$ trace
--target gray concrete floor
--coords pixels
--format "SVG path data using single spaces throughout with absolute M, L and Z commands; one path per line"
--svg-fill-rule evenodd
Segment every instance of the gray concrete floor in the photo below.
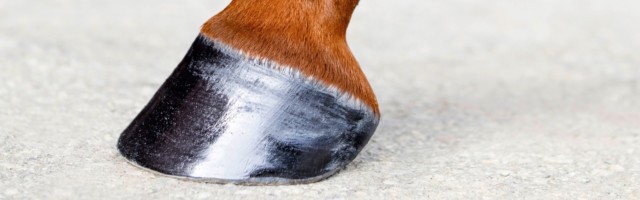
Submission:
M 0 199 L 214 199 L 280 199 L 284 197 L 301 199 L 640 199 L 640 23 L 639 0 L 548 0 L 526 1 L 489 0 L 405 0 L 399 1 L 363 0 L 356 12 L 349 33 L 350 43 L 378 95 L 384 118 L 376 134 L 360 156 L 343 172 L 323 182 L 297 186 L 251 187 L 195 183 L 156 176 L 128 165 L 115 150 L 116 139 L 185 54 L 203 22 L 225 6 L 228 1 L 199 0 L 183 1 L 154 0 L 0 0 Z

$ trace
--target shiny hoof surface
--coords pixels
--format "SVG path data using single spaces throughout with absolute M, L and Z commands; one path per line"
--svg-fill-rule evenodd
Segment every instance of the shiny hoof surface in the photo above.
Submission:
M 295 184 L 319 181 L 335 173 L 352 161 L 367 143 L 375 130 L 379 120 L 370 107 L 333 88 L 306 77 L 291 69 L 284 68 L 268 61 L 251 59 L 223 45 L 200 36 L 194 43 L 188 54 L 147 105 L 121 135 L 118 142 L 118 149 L 125 158 L 134 164 L 166 175 L 207 182 L 246 184 Z

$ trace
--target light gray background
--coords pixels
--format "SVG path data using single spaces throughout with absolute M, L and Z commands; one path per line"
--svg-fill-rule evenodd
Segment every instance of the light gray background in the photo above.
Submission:
M 363 0 L 355 13 L 349 32 L 350 44 L 378 95 L 383 115 L 378 131 L 361 155 L 343 172 L 323 182 L 298 186 L 252 187 L 195 183 L 156 176 L 126 164 L 115 149 L 116 139 L 186 53 L 201 24 L 227 4 L 229 0 L 0 0 L 0 199 L 92 199 L 96 198 L 165 199 L 279 199 L 286 197 L 301 199 L 353 199 L 357 198 L 424 199 L 639 199 L 640 193 L 640 2 L 632 0 L 538 0 L 534 1 L 478 0 Z

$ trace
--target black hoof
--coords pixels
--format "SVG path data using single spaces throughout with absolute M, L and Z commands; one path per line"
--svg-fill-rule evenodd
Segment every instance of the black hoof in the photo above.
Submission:
M 377 126 L 379 119 L 369 107 L 348 95 L 302 75 L 295 70 L 283 68 L 270 62 L 250 59 L 221 44 L 199 36 L 188 54 L 147 105 L 122 134 L 118 142 L 118 148 L 124 157 L 136 165 L 168 175 L 203 181 L 246 184 L 289 184 L 315 182 L 332 175 L 352 161 L 367 143 Z

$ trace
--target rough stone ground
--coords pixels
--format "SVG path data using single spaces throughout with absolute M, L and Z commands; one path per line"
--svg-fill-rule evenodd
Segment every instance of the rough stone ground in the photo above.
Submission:
M 297 186 L 251 187 L 195 183 L 156 176 L 126 164 L 115 150 L 116 138 L 182 58 L 203 22 L 226 5 L 229 1 L 197 0 L 184 1 L 154 0 L 0 0 L 0 199 L 383 199 L 640 199 L 640 22 L 639 0 L 547 0 L 525 1 L 491 0 L 405 0 L 399 1 L 363 0 L 356 12 L 349 33 L 350 44 L 377 92 L 384 118 L 375 136 L 357 160 L 341 173 L 321 183 Z

